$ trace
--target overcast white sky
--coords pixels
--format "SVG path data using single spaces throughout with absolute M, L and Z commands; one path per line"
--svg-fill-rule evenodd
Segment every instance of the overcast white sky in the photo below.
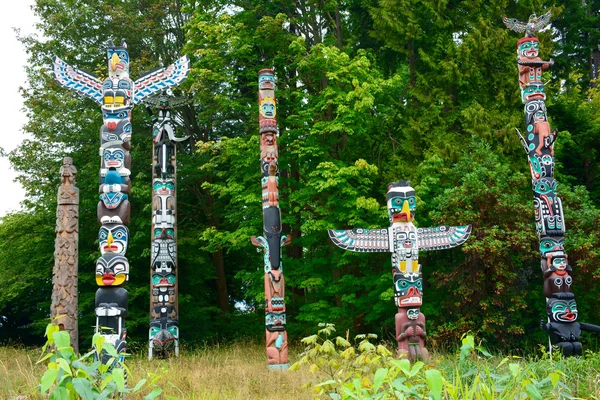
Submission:
M 22 131 L 22 127 L 26 122 L 26 118 L 22 108 L 22 99 L 18 90 L 20 86 L 26 86 L 26 76 L 24 70 L 27 58 L 22 45 L 17 40 L 12 27 L 20 28 L 22 34 L 34 33 L 34 14 L 30 8 L 35 0 L 20 0 L 12 2 L 0 12 L 0 35 L 3 52 L 6 58 L 0 65 L 0 74 L 3 78 L 4 93 L 0 98 L 0 108 L 4 114 L 2 132 L 0 136 L 0 145 L 7 153 L 21 143 L 25 137 Z M 3 190 L 4 195 L 0 197 L 0 217 L 5 215 L 9 211 L 16 211 L 20 209 L 20 203 L 24 198 L 25 194 L 21 186 L 13 181 L 16 175 L 15 171 L 11 169 L 7 158 L 0 158 L 0 186 Z

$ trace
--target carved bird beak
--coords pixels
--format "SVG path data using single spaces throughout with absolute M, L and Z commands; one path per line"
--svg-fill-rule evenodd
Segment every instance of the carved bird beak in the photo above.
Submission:
M 120 59 L 116 53 L 113 53 L 112 57 L 111 58 L 111 68 L 113 72 L 116 71 L 116 66 L 120 61 Z
M 412 218 L 410 210 L 408 201 L 406 200 L 405 200 L 402 208 L 401 213 L 405 213 L 407 220 L 407 222 L 412 221 Z

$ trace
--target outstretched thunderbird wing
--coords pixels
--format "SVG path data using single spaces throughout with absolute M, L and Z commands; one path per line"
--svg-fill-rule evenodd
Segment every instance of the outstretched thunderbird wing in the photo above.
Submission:
M 53 61 L 53 74 L 57 82 L 62 86 L 68 89 L 74 90 L 80 94 L 90 98 L 102 106 L 102 84 L 97 77 L 83 70 L 76 69 L 69 65 L 58 57 L 55 57 Z
M 388 229 L 354 229 L 350 230 L 328 230 L 329 236 L 335 245 L 346 250 L 358 252 L 390 252 L 389 245 L 389 233 Z
M 134 104 L 138 104 L 148 97 L 157 93 L 164 89 L 167 89 L 178 85 L 188 76 L 190 69 L 190 61 L 187 55 L 177 60 L 177 61 L 166 68 L 160 68 L 144 75 L 135 81 Z
M 534 31 L 539 31 L 543 28 L 548 24 L 549 24 L 551 16 L 552 16 L 552 11 L 550 10 L 543 15 L 537 18 L 537 20 L 534 25 Z
M 433 228 L 418 228 L 417 231 L 418 249 L 423 251 L 453 248 L 462 244 L 468 239 L 472 229 L 471 225 L 464 226 L 441 226 Z
M 525 32 L 527 24 L 514 18 L 511 18 L 503 17 L 503 21 L 504 23 L 509 29 L 519 33 Z

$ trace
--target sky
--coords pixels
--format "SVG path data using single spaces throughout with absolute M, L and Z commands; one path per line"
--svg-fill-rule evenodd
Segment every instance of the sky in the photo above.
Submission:
M 26 75 L 24 70 L 27 60 L 23 45 L 17 39 L 13 28 L 21 28 L 21 34 L 30 34 L 35 32 L 34 24 L 36 20 L 30 7 L 35 0 L 18 0 L 10 3 L 10 7 L 5 7 L 0 14 L 0 37 L 2 41 L 2 49 L 6 58 L 0 65 L 0 76 L 4 77 L 3 81 L 4 93 L 0 98 L 0 108 L 4 112 L 3 128 L 0 137 L 0 146 L 5 152 L 9 152 L 19 145 L 26 137 L 22 130 L 23 125 L 28 121 L 22 109 L 22 98 L 19 92 L 19 87 L 26 85 Z M 0 157 L 0 185 L 3 189 L 4 196 L 0 196 L 0 218 L 10 211 L 17 211 L 21 209 L 20 203 L 25 197 L 25 193 L 20 184 L 13 182 L 17 175 L 15 171 L 10 168 L 10 164 L 7 157 Z

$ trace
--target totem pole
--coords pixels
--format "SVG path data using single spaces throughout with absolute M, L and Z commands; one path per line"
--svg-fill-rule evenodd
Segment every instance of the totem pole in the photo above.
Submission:
M 152 210 L 152 230 L 150 296 L 149 359 L 152 359 L 154 353 L 166 358 L 174 348 L 175 355 L 179 356 L 177 253 L 176 204 L 176 143 L 185 140 L 189 137 L 179 138 L 175 136 L 176 125 L 172 117 L 172 109 L 190 103 L 189 99 L 177 99 L 169 96 L 164 92 L 145 101 L 147 108 L 153 120 L 153 162 L 152 189 L 153 193 Z M 151 106 L 158 109 L 158 116 L 153 115 Z
M 472 225 L 460 226 L 441 226 L 433 228 L 417 228 L 413 223 L 416 210 L 416 198 L 415 191 L 408 181 L 399 181 L 388 184 L 387 203 L 389 220 L 392 224 L 389 229 L 371 229 L 329 230 L 329 236 L 335 245 L 345 250 L 360 252 L 391 252 L 395 303 L 398 308 L 398 312 L 395 317 L 396 335 L 399 357 L 407 357 L 412 361 L 419 359 L 424 361 L 428 360 L 428 352 L 424 345 L 426 337 L 425 318 L 420 310 L 423 292 L 421 266 L 418 261 L 418 250 L 430 251 L 452 248 L 463 244 L 469 237 Z
M 78 294 L 77 290 L 78 284 L 78 244 L 79 196 L 79 190 L 75 185 L 75 177 L 77 173 L 71 157 L 65 157 L 60 169 L 61 181 L 58 191 L 58 201 L 56 213 L 56 235 L 54 256 L 55 260 L 53 271 L 53 286 L 51 310 L 51 316 L 62 330 L 66 330 L 70 334 L 71 345 L 76 353 L 78 353 Z
M 286 328 L 286 318 L 284 292 L 285 288 L 281 256 L 281 248 L 291 242 L 291 236 L 282 236 L 281 215 L 279 206 L 278 183 L 279 179 L 278 164 L 278 149 L 277 144 L 278 128 L 276 120 L 275 79 L 273 71 L 269 69 L 262 69 L 258 74 L 259 95 L 259 118 L 261 177 L 263 217 L 263 228 L 264 236 L 252 236 L 251 240 L 253 244 L 264 248 L 264 272 L 266 327 L 266 347 L 268 368 L 274 370 L 289 369 L 288 356 L 288 342 Z
M 544 279 L 543 293 L 546 298 L 547 322 L 542 320 L 541 327 L 548 333 L 551 345 L 557 345 L 566 356 L 582 354 L 582 347 L 579 341 L 582 330 L 600 332 L 600 327 L 578 322 L 575 297 L 572 291 L 572 271 L 564 245 L 565 223 L 561 200 L 556 193 L 557 183 L 554 177 L 554 152 L 553 145 L 557 137 L 557 130 L 552 130 L 548 121 L 545 102 L 546 98 L 542 76 L 543 71 L 553 65 L 553 60 L 543 61 L 539 56 L 539 42 L 534 33 L 550 23 L 551 11 L 541 16 L 531 15 L 527 23 L 505 17 L 503 21 L 508 28 L 519 33 L 525 32 L 525 36 L 517 41 L 517 60 L 521 98 L 524 105 L 526 131 L 526 138 L 517 130 L 521 142 L 527 155 L 532 179 L 536 228 L 540 243 L 541 268 Z
M 55 78 L 61 85 L 93 100 L 102 106 L 103 124 L 100 130 L 100 149 L 101 163 L 99 183 L 100 200 L 97 207 L 98 221 L 101 225 L 98 236 L 101 257 L 96 261 L 96 282 L 99 287 L 96 293 L 95 302 L 96 325 L 95 330 L 105 336 L 106 341 L 114 345 L 119 355 L 119 361 L 123 361 L 126 345 L 126 333 L 125 320 L 128 310 L 128 293 L 124 286 L 129 277 L 129 263 L 125 256 L 129 239 L 130 205 L 128 197 L 131 186 L 130 177 L 131 119 L 133 106 L 150 96 L 180 83 L 189 73 L 189 61 L 187 57 L 183 57 L 166 69 L 161 68 L 145 75 L 134 82 L 129 77 L 129 56 L 126 43 L 122 40 L 120 46 L 115 46 L 111 40 L 107 47 L 108 77 L 102 82 L 95 76 L 85 71 L 73 68 L 57 57 L 53 60 L 53 71 Z M 111 357 L 105 354 L 100 357 L 105 361 Z

